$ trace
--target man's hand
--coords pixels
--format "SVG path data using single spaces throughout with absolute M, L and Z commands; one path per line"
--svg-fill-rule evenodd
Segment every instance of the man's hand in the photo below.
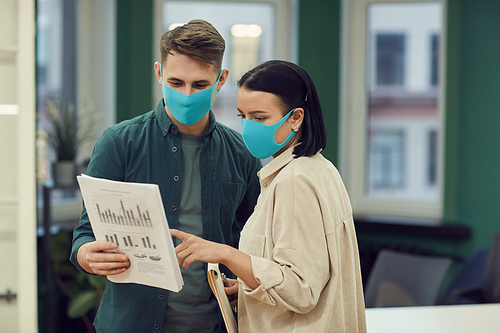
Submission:
M 106 251 L 111 251 L 116 250 L 118 246 L 114 243 L 105 241 L 94 241 L 82 245 L 78 251 L 77 258 L 79 264 L 87 272 L 99 275 L 111 275 L 123 273 L 127 269 L 130 264 L 127 256 L 123 254 L 117 253 L 103 252 Z

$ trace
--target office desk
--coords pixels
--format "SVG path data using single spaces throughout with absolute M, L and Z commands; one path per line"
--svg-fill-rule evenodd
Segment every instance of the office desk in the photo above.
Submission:
M 383 308 L 372 308 L 366 309 L 366 316 L 368 333 L 500 333 L 500 304 L 479 304 L 475 305 L 462 305 L 407 307 Z

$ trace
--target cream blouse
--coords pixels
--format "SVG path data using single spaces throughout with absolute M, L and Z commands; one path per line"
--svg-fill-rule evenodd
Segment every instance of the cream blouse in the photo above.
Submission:
M 250 255 L 253 273 L 260 286 L 254 290 L 240 280 L 238 308 L 239 333 L 253 332 L 257 333 L 274 332 L 292 333 L 305 332 L 366 332 L 365 312 L 358 249 L 350 202 L 341 178 L 335 167 L 319 153 L 311 157 L 293 158 L 293 146 L 269 163 L 259 173 L 261 192 L 256 207 L 241 233 L 240 250 Z

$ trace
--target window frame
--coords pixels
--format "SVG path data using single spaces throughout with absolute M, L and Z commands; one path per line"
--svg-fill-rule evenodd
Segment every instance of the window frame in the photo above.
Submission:
M 340 158 L 339 168 L 351 198 L 354 214 L 358 216 L 386 216 L 408 218 L 430 221 L 436 224 L 443 215 L 444 163 L 445 111 L 445 100 L 446 82 L 445 68 L 446 50 L 445 46 L 447 22 L 446 18 L 447 8 L 447 0 L 343 0 L 342 14 L 341 69 L 340 134 L 339 146 Z M 438 90 L 438 115 L 440 120 L 437 148 L 436 182 L 438 187 L 438 199 L 434 202 L 425 202 L 421 201 L 376 199 L 368 197 L 365 191 L 367 184 L 366 151 L 367 147 L 366 134 L 368 116 L 367 109 L 367 69 L 368 61 L 366 53 L 367 43 L 367 22 L 368 5 L 388 3 L 424 3 L 440 3 L 442 7 L 442 29 L 439 41 L 440 52 L 439 57 L 439 70 L 438 75 L 440 79 Z
M 275 39 L 275 58 L 298 63 L 298 16 L 299 0 L 171 0 L 174 1 L 199 2 L 258 3 L 268 3 L 275 6 L 276 23 L 275 28 L 275 35 L 280 37 Z M 162 8 L 164 2 L 169 0 L 154 0 L 153 20 L 154 20 L 153 32 L 152 51 L 153 58 L 152 63 L 159 60 L 158 43 L 163 33 L 162 18 L 163 9 Z M 152 105 L 155 106 L 162 97 L 160 89 L 152 89 Z M 152 77 L 153 87 L 157 87 L 158 82 L 152 70 Z M 225 58 L 231 56 L 226 51 L 224 55 Z

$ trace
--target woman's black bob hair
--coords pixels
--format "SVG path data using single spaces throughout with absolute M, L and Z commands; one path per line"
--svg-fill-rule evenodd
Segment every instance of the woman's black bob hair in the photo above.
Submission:
M 295 158 L 303 156 L 311 156 L 324 149 L 326 142 L 326 135 L 321 108 L 314 83 L 306 71 L 299 66 L 290 62 L 278 60 L 272 60 L 264 63 L 256 67 L 244 74 L 238 82 L 238 87 L 254 91 L 259 91 L 271 93 L 277 96 L 281 102 L 284 108 L 284 115 L 294 108 L 304 108 L 304 118 L 299 132 L 300 136 L 298 141 L 300 144 L 295 147 L 293 153 Z

